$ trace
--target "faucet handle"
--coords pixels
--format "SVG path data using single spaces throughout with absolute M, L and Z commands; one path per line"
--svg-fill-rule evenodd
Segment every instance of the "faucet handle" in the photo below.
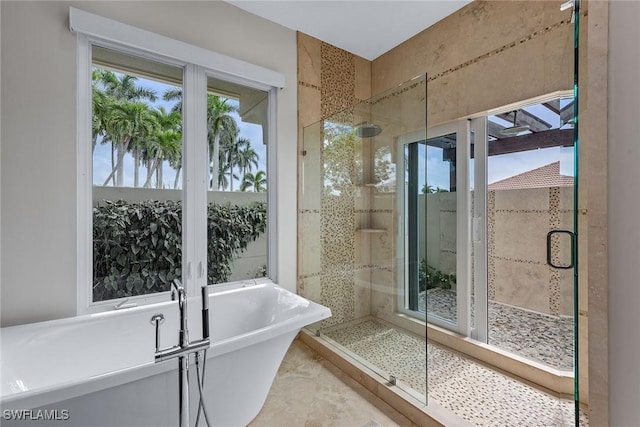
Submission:
M 171 301 L 176 300 L 176 293 L 179 293 L 180 291 L 184 291 L 184 288 L 180 280 L 176 278 L 171 283 Z
M 155 339 L 156 353 L 160 351 L 160 325 L 164 323 L 165 319 L 163 314 L 162 313 L 158 313 L 158 314 L 153 315 L 150 320 L 151 324 L 156 326 L 155 327 Z

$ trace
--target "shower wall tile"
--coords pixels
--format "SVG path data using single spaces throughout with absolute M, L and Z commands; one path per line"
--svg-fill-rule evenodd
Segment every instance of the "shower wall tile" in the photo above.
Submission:
M 460 104 L 467 97 L 462 91 L 459 73 L 452 73 L 441 77 L 433 81 L 428 82 L 427 87 L 427 126 L 431 127 L 449 120 L 454 116 L 459 118 L 461 109 Z
M 319 212 L 310 212 L 298 215 L 301 223 L 301 229 L 299 233 L 298 240 L 301 249 L 300 257 L 299 274 L 305 276 L 321 272 L 321 249 L 322 245 L 321 224 L 321 216 Z
M 354 94 L 357 101 L 368 100 L 371 96 L 371 61 L 370 61 L 358 56 L 354 56 L 355 76 Z
M 301 32 L 297 32 L 298 71 L 298 81 L 301 82 L 318 87 L 320 86 L 321 82 L 320 73 L 321 75 L 321 46 L 322 42 L 318 39 Z
M 398 48 L 403 52 L 404 75 L 413 77 L 426 72 L 435 73 L 452 68 L 461 63 L 461 59 L 458 38 L 460 33 L 461 17 L 460 13 L 454 13 L 409 39 Z
M 381 269 L 374 269 L 371 275 L 372 279 L 371 308 L 372 315 L 383 317 L 392 315 L 395 311 L 396 306 L 395 305 L 396 298 L 395 297 L 395 273 Z
M 305 278 L 302 281 L 302 286 L 301 288 L 302 292 L 302 296 L 312 301 L 319 303 L 322 301 L 321 284 L 321 280 L 320 276 Z
M 393 212 L 397 211 L 397 201 L 395 192 L 391 193 L 383 192 L 378 190 L 374 190 L 371 201 L 371 208 L 375 210 L 381 210 Z
M 459 38 L 465 43 L 459 43 L 460 53 L 460 58 L 466 60 L 480 56 L 489 51 L 502 47 L 508 42 L 522 39 L 546 26 L 544 12 L 544 6 L 541 1 L 477 1 L 460 10 Z M 562 19 L 562 15 L 558 13 L 556 19 Z
M 321 119 L 321 93 L 319 88 L 306 86 L 299 83 L 298 88 L 298 95 L 299 99 L 298 104 L 298 125 L 303 128 L 317 122 Z
M 388 89 L 421 73 L 429 73 L 428 93 L 428 123 L 432 125 L 495 108 L 555 90 L 572 88 L 572 80 L 565 78 L 572 73 L 572 52 L 563 50 L 563 43 L 571 31 L 569 23 L 570 12 L 560 12 L 557 2 L 503 1 L 475 1 L 374 60 L 372 66 L 372 91 L 374 95 Z M 553 53 L 549 56 L 545 50 L 550 49 Z
M 464 103 L 461 99 L 459 115 L 463 116 L 492 109 L 538 96 L 544 92 L 544 61 L 533 61 L 529 59 L 543 54 L 545 45 L 543 37 L 536 37 L 525 43 L 518 44 L 505 50 L 499 54 L 490 56 L 469 65 L 459 71 L 459 81 L 461 93 L 464 94 Z
M 354 315 L 356 319 L 371 315 L 371 268 L 367 267 L 360 267 L 354 273 L 355 295 L 355 302 Z
M 322 327 L 327 327 L 347 322 L 355 319 L 355 284 L 353 272 L 337 272 L 324 274 L 320 278 L 321 303 L 330 308 L 332 312 L 332 316 L 322 322 Z
M 355 258 L 354 242 L 355 226 L 354 216 L 341 215 L 336 212 L 328 213 L 325 211 L 322 215 L 322 223 L 321 234 L 322 238 L 321 255 L 321 271 L 339 271 L 344 270 L 345 266 L 353 265 Z
M 322 174 L 321 141 L 320 127 L 315 125 L 310 128 L 307 128 L 304 143 L 301 147 L 301 152 L 305 154 L 299 158 L 299 186 L 298 201 L 300 209 L 313 210 L 319 211 L 321 207 L 321 197 L 323 189 L 323 182 L 321 178 Z
M 321 74 L 320 72 L 322 102 L 321 107 L 322 117 L 325 118 L 351 107 L 355 104 L 355 60 L 354 55 L 327 43 L 322 42 L 321 47 Z
M 394 243 L 394 239 L 397 237 L 389 231 L 382 233 L 373 234 L 374 237 L 371 242 L 371 264 L 379 267 L 385 267 L 390 268 L 395 264 Z
M 548 33 L 542 36 L 545 51 L 544 60 L 544 87 L 545 93 L 549 93 L 570 88 L 573 83 L 574 41 L 574 35 L 572 25 L 565 25 L 553 32 Z
M 372 61 L 372 95 L 374 96 L 385 91 L 397 86 L 403 82 L 411 78 L 407 76 L 404 70 L 404 59 L 406 55 L 402 49 L 402 45 L 399 46 L 385 53 Z

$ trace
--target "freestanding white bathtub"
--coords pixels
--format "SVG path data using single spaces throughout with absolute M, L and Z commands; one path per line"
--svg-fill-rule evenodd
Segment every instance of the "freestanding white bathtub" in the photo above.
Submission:
M 162 313 L 166 320 L 161 328 L 161 348 L 176 345 L 178 340 L 178 310 L 176 302 L 169 301 L 160 304 L 5 328 L 1 330 L 1 422 L 3 426 L 102 426 L 107 427 L 178 426 L 178 390 L 177 359 L 154 364 L 155 328 L 149 321 L 154 314 Z M 216 426 L 231 427 L 245 426 L 258 414 L 263 405 L 279 366 L 290 344 L 302 327 L 331 316 L 329 309 L 298 296 L 268 281 L 262 281 L 255 284 L 240 283 L 210 287 L 209 306 L 212 344 L 207 358 L 204 397 L 210 421 Z M 191 340 L 201 339 L 200 298 L 190 298 L 188 323 Z M 190 366 L 190 411 L 192 426 L 195 421 L 198 399 L 195 368 Z M 29 421 L 11 421 L 16 416 L 29 417 Z M 201 415 L 200 426 L 206 425 Z

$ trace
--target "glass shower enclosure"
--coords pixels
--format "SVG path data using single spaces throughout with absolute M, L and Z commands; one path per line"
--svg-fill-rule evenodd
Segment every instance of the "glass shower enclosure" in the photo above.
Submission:
M 305 297 L 331 308 L 333 317 L 310 327 L 312 331 L 382 377 L 426 403 L 427 371 L 426 322 L 420 320 L 421 308 L 426 306 L 426 279 L 431 267 L 428 258 L 425 227 L 426 199 L 429 188 L 426 172 L 427 153 L 426 136 L 426 75 L 421 75 L 399 86 L 305 128 L 301 165 L 299 275 L 299 291 Z M 402 313 L 412 313 L 416 316 L 398 316 Z M 382 348 L 399 351 L 378 351 Z M 453 273 L 445 268 L 444 275 Z
M 571 27 L 574 47 L 557 56 L 557 79 L 564 82 L 546 93 L 512 93 L 503 106 L 488 103 L 467 116 L 446 115 L 427 124 L 427 99 L 432 103 L 444 84 L 423 75 L 304 128 L 299 174 L 298 287 L 300 295 L 331 308 L 333 317 L 309 326 L 311 332 L 374 373 L 426 404 L 429 384 L 429 404 L 445 402 L 452 411 L 481 395 L 487 419 L 492 419 L 490 400 L 499 407 L 503 400 L 499 392 L 510 393 L 511 383 L 500 390 L 489 380 L 471 381 L 469 372 L 478 367 L 457 356 L 461 353 L 533 382 L 539 370 L 552 380 L 556 396 L 544 401 L 546 425 L 554 425 L 556 415 L 565 425 L 584 423 L 586 416 L 580 409 L 579 367 L 586 368 L 585 351 L 579 352 L 579 335 L 586 336 L 586 321 L 578 334 L 578 316 L 587 300 L 578 297 L 578 110 L 577 72 L 579 0 L 572 18 L 559 21 L 555 28 Z M 514 426 L 527 411 L 508 411 Z M 479 420 L 478 411 L 469 410 L 461 416 Z M 493 70 L 486 69 L 483 78 L 493 79 Z M 515 400 L 527 402 L 525 389 Z M 431 107 L 429 117 L 437 116 L 437 108 Z M 534 39 L 535 33 L 515 46 Z M 476 384 L 481 384 L 485 394 L 479 393 Z M 573 74 L 573 91 L 568 81 Z

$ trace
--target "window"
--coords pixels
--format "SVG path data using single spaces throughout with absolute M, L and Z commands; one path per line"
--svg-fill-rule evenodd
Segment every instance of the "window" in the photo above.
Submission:
M 79 181 L 79 236 L 78 313 L 109 310 L 120 304 L 139 304 L 164 300 L 173 280 L 182 280 L 192 296 L 199 286 L 260 277 L 273 277 L 273 242 L 268 239 L 274 208 L 268 204 L 268 182 L 274 180 L 267 171 L 274 170 L 274 158 L 267 156 L 274 139 L 273 110 L 275 92 L 271 86 L 184 61 L 184 48 L 174 57 L 145 51 L 145 40 L 162 37 L 116 23 L 122 27 L 118 33 L 135 40 L 122 44 L 79 33 L 78 117 Z M 85 19 L 102 21 L 106 19 L 71 9 L 71 22 L 83 27 Z

